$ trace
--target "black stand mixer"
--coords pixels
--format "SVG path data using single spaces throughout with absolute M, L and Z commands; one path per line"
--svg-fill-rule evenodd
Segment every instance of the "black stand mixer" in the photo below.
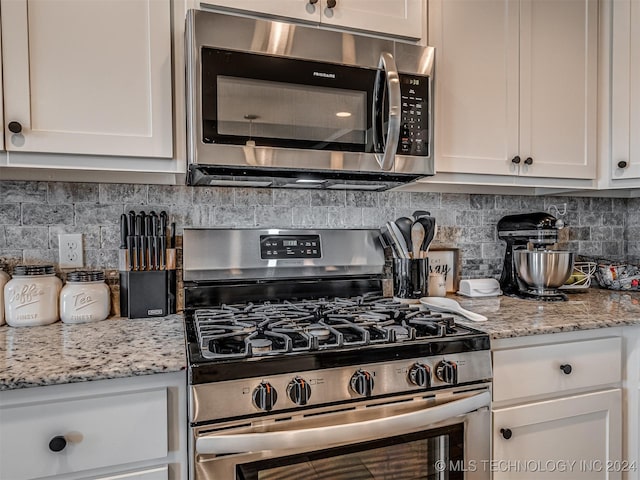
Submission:
M 506 242 L 506 248 L 503 268 L 500 280 L 501 288 L 504 294 L 521 298 L 549 301 L 567 300 L 566 295 L 557 290 L 571 275 L 573 268 L 573 253 L 548 249 L 558 241 L 558 230 L 564 226 L 563 222 L 544 212 L 504 216 L 497 224 L 498 237 Z

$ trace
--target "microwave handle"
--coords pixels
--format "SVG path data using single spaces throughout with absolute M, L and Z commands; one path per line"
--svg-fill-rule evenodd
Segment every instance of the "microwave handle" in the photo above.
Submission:
M 491 395 L 486 391 L 482 393 L 432 407 L 408 413 L 355 423 L 288 431 L 204 436 L 196 440 L 196 454 L 228 454 L 310 447 L 319 449 L 340 443 L 352 443 L 364 441 L 374 438 L 380 438 L 398 435 L 447 420 L 451 418 L 470 413 L 481 408 L 490 406 Z
M 378 68 L 385 72 L 387 90 L 387 94 L 389 105 L 389 112 L 386 144 L 384 146 L 384 152 L 381 154 L 376 154 L 376 158 L 382 170 L 389 171 L 393 166 L 398 144 L 401 124 L 401 95 L 399 75 L 393 56 L 387 52 L 382 52 L 380 56 L 379 64 Z M 383 96 L 379 94 L 374 95 L 376 103 L 374 106 L 374 115 L 379 118 L 382 114 L 382 105 L 381 100 Z M 375 139 L 381 143 L 385 143 L 383 139 Z

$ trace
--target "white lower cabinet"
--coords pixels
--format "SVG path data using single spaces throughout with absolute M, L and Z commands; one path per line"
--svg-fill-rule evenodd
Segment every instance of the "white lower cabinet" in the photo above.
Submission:
M 626 479 L 633 466 L 627 457 L 623 457 L 623 439 L 627 437 L 623 428 L 623 400 L 626 390 L 623 374 L 624 336 L 622 329 L 613 328 L 496 340 L 493 345 L 493 397 L 492 454 L 491 471 L 494 480 L 513 479 Z
M 17 480 L 43 478 L 88 479 L 186 480 L 186 413 L 185 374 L 179 373 L 31 388 L 0 392 L 0 477 L 4 480 Z
M 498 409 L 494 411 L 494 450 L 493 479 L 573 479 L 577 478 L 584 479 L 620 478 L 621 471 L 616 472 L 614 464 L 621 461 L 621 389 L 603 391 Z

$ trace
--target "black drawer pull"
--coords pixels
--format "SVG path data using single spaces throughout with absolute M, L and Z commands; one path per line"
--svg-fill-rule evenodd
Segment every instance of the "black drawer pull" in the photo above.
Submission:
M 560 366 L 561 371 L 565 374 L 568 375 L 572 373 L 572 366 L 569 364 L 564 364 Z
M 66 446 L 67 442 L 64 436 L 55 436 L 50 440 L 49 445 L 49 449 L 53 452 L 59 452 L 63 450 Z
M 501 427 L 500 432 L 504 439 L 508 440 L 512 437 L 513 433 L 512 433 L 511 429 L 507 428 L 502 428 Z

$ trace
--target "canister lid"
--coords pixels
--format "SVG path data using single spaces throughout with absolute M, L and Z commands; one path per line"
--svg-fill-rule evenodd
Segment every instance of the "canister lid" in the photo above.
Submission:
M 100 271 L 76 271 L 68 274 L 67 279 L 68 282 L 95 282 L 104 281 L 104 272 Z
M 14 267 L 13 274 L 15 276 L 31 276 L 50 275 L 55 273 L 53 265 L 17 265 Z

